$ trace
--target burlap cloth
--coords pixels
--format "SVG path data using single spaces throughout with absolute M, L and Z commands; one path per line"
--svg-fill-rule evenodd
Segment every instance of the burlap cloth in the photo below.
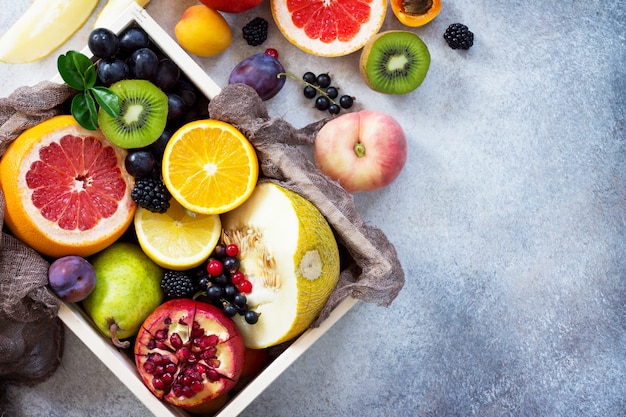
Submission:
M 319 172 L 301 147 L 313 145 L 316 133 L 326 121 L 322 120 L 300 129 L 295 128 L 282 119 L 270 118 L 264 103 L 252 88 L 241 84 L 227 86 L 210 102 L 209 111 L 212 118 L 231 123 L 240 129 L 251 141 L 256 148 L 264 180 L 274 181 L 302 195 L 314 204 L 328 220 L 344 253 L 340 280 L 319 317 L 311 326 L 318 326 L 342 300 L 349 296 L 388 307 L 404 285 L 404 275 L 394 247 L 381 230 L 365 223 L 357 211 L 352 196 L 336 183 Z M 59 364 L 63 348 L 63 328 L 57 316 L 58 308 L 57 301 L 46 288 L 48 261 L 3 230 L 0 251 L 0 392 L 3 384 L 36 384 L 51 375 Z M 4 153 L 7 145 L 25 129 L 61 112 L 62 104 L 73 94 L 69 87 L 49 82 L 43 82 L 33 87 L 21 87 L 9 96 L 0 100 L 0 155 Z M 0 191 L 0 212 L 3 218 L 5 206 L 4 197 Z

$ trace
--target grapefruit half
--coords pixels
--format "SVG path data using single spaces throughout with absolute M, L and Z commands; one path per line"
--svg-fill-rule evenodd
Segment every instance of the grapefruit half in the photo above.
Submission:
M 274 20 L 282 34 L 293 44 L 304 51 L 313 55 L 329 57 L 346 55 L 361 49 L 369 39 L 379 31 L 383 24 L 387 9 L 387 0 L 271 0 L 271 9 Z
M 130 195 L 133 185 L 133 179 L 124 168 L 125 151 L 108 142 L 99 130 L 91 131 L 82 128 L 72 116 L 56 116 L 26 130 L 11 143 L 0 162 L 0 183 L 6 200 L 5 223 L 14 235 L 29 246 L 44 255 L 56 258 L 68 255 L 89 256 L 109 246 L 124 233 L 133 220 L 135 205 Z

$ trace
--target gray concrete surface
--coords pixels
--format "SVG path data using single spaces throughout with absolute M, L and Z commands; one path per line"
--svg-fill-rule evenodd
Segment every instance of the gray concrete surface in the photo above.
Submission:
M 625 123 L 626 93 L 626 3 L 573 0 L 564 2 L 444 0 L 442 12 L 431 24 L 414 30 L 428 44 L 433 61 L 425 83 L 407 96 L 389 97 L 369 91 L 357 74 L 358 54 L 333 59 L 308 56 L 286 42 L 272 24 L 267 45 L 277 48 L 288 72 L 329 71 L 343 91 L 353 94 L 364 108 L 393 113 L 404 127 L 410 140 L 408 164 L 398 180 L 385 190 L 355 196 L 364 219 L 384 230 L 397 249 L 408 279 L 403 291 L 389 308 L 359 303 L 244 411 L 243 416 L 581 416 L 608 417 L 626 416 L 626 226 L 626 146 Z M 50 380 L 32 388 L 11 387 L 8 417 L 145 416 L 149 413 L 69 330 L 62 366 Z M 228 18 L 235 27 L 235 44 L 222 56 L 196 60 L 222 86 L 231 68 L 243 57 L 263 49 L 249 47 L 238 37 L 240 26 L 255 15 L 270 17 L 268 2 L 255 11 Z M 271 113 L 300 127 L 321 117 L 300 95 L 300 86 L 290 82 L 280 94 L 267 103 Z M 5 96 L 18 86 L 50 78 L 55 71 L 54 58 L 23 66 L 0 65 L 0 94 Z M 448 23 L 465 22 L 475 34 L 475 45 L 467 52 L 450 50 L 441 37 Z M 153 0 L 146 9 L 170 32 L 185 8 L 196 2 Z M 6 29 L 27 5 L 4 0 L 0 28 Z M 65 47 L 83 48 L 91 20 Z M 402 28 L 390 11 L 383 29 Z

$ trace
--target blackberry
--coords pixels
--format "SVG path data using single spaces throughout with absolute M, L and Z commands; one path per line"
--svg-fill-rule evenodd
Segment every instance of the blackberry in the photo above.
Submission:
M 137 205 L 152 212 L 159 213 L 165 213 L 170 206 L 171 195 L 162 180 L 158 178 L 147 177 L 143 178 L 135 178 L 135 185 L 131 192 L 131 197 Z
M 167 270 L 162 278 L 160 286 L 161 286 L 167 298 L 188 298 L 192 297 L 197 289 L 192 277 L 183 271 L 179 271 Z
M 473 45 L 474 35 L 468 28 L 466 25 L 459 23 L 455 23 L 448 26 L 443 36 L 449 46 L 453 49 L 460 49 L 467 50 Z
M 268 21 L 260 17 L 256 17 L 250 21 L 250 22 L 243 26 L 242 30 L 243 34 L 243 37 L 250 46 L 257 46 L 262 44 L 267 39 L 268 31 Z

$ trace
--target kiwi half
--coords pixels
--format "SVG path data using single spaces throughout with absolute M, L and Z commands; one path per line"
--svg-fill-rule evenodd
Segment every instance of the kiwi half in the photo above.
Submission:
M 421 85 L 427 74 L 430 63 L 430 56 L 427 46 L 416 33 L 400 30 L 390 30 L 376 35 L 368 41 L 361 52 L 360 61 L 360 73 L 364 80 L 371 89 L 386 94 L 405 94 L 411 92 Z
M 123 80 L 114 84 L 109 88 L 119 97 L 120 113 L 117 118 L 111 116 L 101 108 L 98 114 L 98 120 L 100 128 L 106 138 L 116 145 L 126 149 L 143 147 L 149 145 L 157 140 L 166 126 L 168 109 L 168 100 L 167 95 L 152 83 L 146 80 Z

